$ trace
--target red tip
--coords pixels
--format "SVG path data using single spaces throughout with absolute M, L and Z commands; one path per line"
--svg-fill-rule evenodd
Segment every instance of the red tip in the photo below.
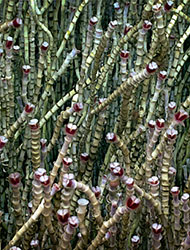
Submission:
M 134 210 L 139 207 L 140 203 L 140 199 L 136 198 L 138 197 L 132 196 L 128 198 L 126 202 L 126 205 L 128 209 L 133 210 Z
M 121 167 L 117 167 L 113 169 L 113 173 L 115 176 L 122 177 L 124 174 L 124 169 Z
M 9 175 L 9 181 L 12 187 L 18 187 L 20 184 L 21 178 L 20 173 L 16 172 Z
M 42 175 L 44 176 L 41 176 L 39 180 L 40 180 L 41 184 L 45 187 L 49 186 L 50 184 L 50 177 L 46 175 Z
M 150 29 L 151 29 L 152 25 L 152 23 L 150 21 L 146 20 L 145 20 L 143 25 L 143 29 L 147 31 Z
M 174 110 L 176 107 L 176 103 L 175 102 L 171 102 L 168 104 L 168 108 L 171 110 Z
M 154 176 L 150 178 L 149 177 L 148 181 L 151 186 L 157 186 L 159 184 L 159 180 L 157 176 Z
M 69 225 L 73 228 L 77 228 L 79 225 L 79 221 L 78 217 L 74 216 L 73 216 L 69 218 L 68 221 Z
M 65 130 L 66 134 L 69 136 L 74 136 L 75 135 L 77 130 L 77 126 L 73 124 L 70 123 L 66 125 Z
M 178 132 L 178 131 L 172 128 L 173 129 L 168 129 L 166 132 L 168 139 L 172 140 L 176 139 Z
M 156 122 L 157 129 L 161 129 L 160 130 L 164 128 L 165 123 L 164 119 L 157 119 Z
M 158 76 L 160 80 L 165 80 L 167 75 L 167 72 L 165 71 L 160 71 L 159 74 L 159 76 Z
M 80 161 L 84 163 L 88 163 L 87 162 L 89 159 L 89 154 L 85 152 L 86 153 L 81 153 L 80 157 Z
M 42 52 L 46 52 L 49 46 L 50 45 L 46 42 L 43 42 L 41 46 L 41 50 Z
M 117 137 L 115 133 L 108 133 L 106 136 L 106 140 L 109 142 L 116 142 L 117 141 Z
M 8 35 L 6 42 L 6 43 L 5 45 L 7 49 L 11 49 L 13 44 L 13 38 L 9 36 Z
M 62 161 L 64 166 L 70 166 L 72 163 L 73 162 L 71 158 L 69 157 L 64 157 Z
M 164 4 L 164 9 L 166 12 L 170 11 L 173 6 L 174 2 L 173 4 L 173 1 L 167 1 L 165 5 Z
M 150 62 L 152 63 L 149 63 L 146 67 L 147 72 L 150 74 L 154 73 L 157 69 L 158 67 L 156 63 L 154 62 Z
M 74 111 L 76 112 L 80 112 L 83 108 L 83 104 L 81 103 L 75 103 L 73 106 Z
M 22 19 L 18 18 L 15 18 L 12 23 L 13 23 L 13 27 L 17 28 L 21 26 L 22 24 Z
M 89 22 L 90 25 L 92 26 L 96 25 L 98 21 L 97 17 L 92 17 Z
M 152 120 L 151 119 L 148 123 L 148 127 L 152 129 L 154 129 L 156 124 L 156 122 Z
M 30 119 L 29 126 L 31 130 L 37 130 L 39 128 L 39 124 L 37 119 L 32 119 L 31 121 Z
M 93 191 L 97 199 L 98 198 L 99 198 L 101 194 L 101 190 L 100 187 L 96 186 L 97 187 L 92 187 L 92 191 Z
M 154 223 L 152 226 L 152 231 L 156 234 L 160 234 L 162 231 L 162 225 L 158 224 L 159 223 Z
M 30 73 L 31 67 L 28 65 L 23 65 L 22 70 L 23 68 L 23 73 L 27 75 Z
M 180 192 L 179 187 L 175 186 L 171 188 L 171 191 L 172 195 L 177 196 Z
M 35 171 L 34 175 L 34 179 L 36 180 L 40 180 L 40 177 L 46 175 L 46 170 L 43 168 L 39 168 Z
M 128 178 L 126 182 L 126 184 L 128 188 L 132 188 L 134 184 L 134 179 L 132 178 Z
M 181 110 L 174 115 L 175 119 L 178 123 L 182 122 L 186 119 L 188 118 L 188 113 L 183 110 Z
M 0 136 L 0 150 L 3 148 L 8 141 L 8 139 L 6 137 L 2 136 Z
M 25 108 L 25 112 L 29 114 L 30 113 L 33 111 L 35 106 L 33 104 L 27 103 L 29 104 L 26 104 Z
M 120 57 L 123 59 L 128 59 L 130 52 L 125 50 L 122 50 L 120 54 Z
M 133 25 L 127 24 L 126 23 L 124 30 L 124 35 L 125 35 L 131 30 L 132 26 Z
M 57 217 L 59 222 L 63 225 L 64 225 L 68 223 L 68 219 L 70 215 L 69 210 L 67 209 L 59 209 L 57 212 Z

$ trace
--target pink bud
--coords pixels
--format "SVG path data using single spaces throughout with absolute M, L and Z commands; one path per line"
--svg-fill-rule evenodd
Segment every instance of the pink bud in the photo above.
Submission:
M 126 202 L 126 207 L 131 210 L 135 210 L 140 204 L 140 199 L 136 198 L 138 197 L 132 196 L 128 198 Z
M 178 133 L 178 131 L 172 128 L 173 129 L 168 129 L 166 132 L 168 139 L 172 140 L 176 139 L 176 137 Z
M 164 128 L 165 123 L 164 119 L 157 119 L 156 121 L 156 125 L 157 129 L 161 130 L 162 129 Z
M 145 20 L 143 25 L 143 29 L 147 31 L 150 29 L 151 29 L 152 25 L 152 23 L 150 21 L 146 20 Z
M 40 180 L 41 184 L 45 187 L 48 187 L 50 184 L 50 177 L 48 175 L 45 175 L 41 176 L 39 180 Z
M 90 25 L 92 26 L 96 25 L 98 21 L 97 17 L 92 17 L 89 22 Z
M 57 217 L 59 222 L 63 225 L 67 224 L 68 222 L 68 221 L 70 214 L 68 209 L 59 209 L 57 212 Z
M 152 120 L 151 119 L 148 123 L 148 127 L 152 129 L 154 129 L 156 124 L 156 122 Z
M 79 225 L 79 221 L 78 217 L 74 216 L 73 216 L 69 218 L 68 221 L 69 225 L 73 228 L 77 228 Z
M 36 180 L 40 180 L 40 177 L 46 175 L 46 170 L 43 168 L 38 168 L 34 173 L 34 179 Z
M 183 122 L 184 120 L 188 118 L 188 113 L 183 110 L 181 110 L 175 114 L 174 117 L 176 122 L 179 123 Z
M 134 179 L 130 177 L 130 178 L 127 179 L 126 182 L 127 187 L 130 189 L 133 187 L 134 183 Z
M 22 19 L 18 18 L 15 18 L 12 23 L 14 25 L 12 26 L 16 28 L 20 27 L 21 24 L 22 26 Z
M 156 63 L 154 62 L 150 62 L 152 63 L 149 63 L 146 67 L 147 72 L 150 74 L 154 73 L 157 69 L 158 67 Z
M 162 225 L 157 223 L 154 223 L 152 226 L 152 231 L 156 234 L 160 234 L 162 231 Z
M 81 103 L 75 103 L 73 106 L 74 111 L 76 112 L 80 112 L 83 108 L 83 104 Z
M 93 191 L 97 199 L 98 198 L 99 198 L 101 194 L 101 190 L 100 187 L 96 186 L 97 187 L 92 187 L 92 191 Z
M 166 71 L 160 71 L 159 74 L 158 78 L 160 79 L 158 80 L 162 80 L 162 81 L 166 79 L 167 73 Z
M 125 26 L 124 31 L 124 35 L 125 35 L 131 30 L 132 26 L 131 24 L 127 23 Z
M 46 52 L 49 46 L 49 44 L 48 43 L 44 41 L 41 46 L 41 50 L 42 52 Z
M 122 177 L 124 174 L 124 169 L 121 167 L 117 167 L 113 169 L 113 173 L 115 176 Z
M 117 141 L 117 137 L 115 133 L 108 133 L 106 136 L 107 143 L 108 142 L 116 142 Z
M 61 188 L 60 187 L 57 183 L 54 183 L 52 187 L 51 193 L 51 197 L 52 196 L 59 191 L 60 191 Z
M 29 126 L 31 130 L 37 130 L 39 128 L 39 124 L 37 119 L 32 119 L 31 121 L 30 119 Z
M 0 150 L 3 148 L 8 141 L 8 139 L 4 136 L 0 136 Z
M 172 195 L 177 196 L 180 192 L 179 187 L 175 186 L 171 188 L 171 191 Z
M 71 137 L 75 135 L 77 130 L 77 126 L 73 124 L 70 123 L 66 125 L 65 129 L 66 135 L 71 136 Z
M 47 149 L 46 148 L 47 139 L 42 138 L 41 140 L 40 138 L 41 149 L 43 150 Z
M 9 182 L 11 185 L 11 186 L 15 188 L 19 186 L 21 181 L 21 178 L 20 173 L 16 172 L 14 173 L 13 173 L 9 175 Z
M 164 4 L 164 9 L 166 12 L 170 11 L 173 6 L 174 2 L 173 4 L 173 1 L 167 1 L 165 5 Z
M 73 162 L 71 158 L 69 157 L 64 157 L 62 161 L 64 166 L 69 167 L 72 163 Z
M 170 102 L 168 105 L 169 110 L 174 110 L 176 107 L 176 103 L 174 102 Z
M 29 103 L 27 104 L 26 104 L 25 108 L 25 112 L 28 114 L 32 112 L 34 110 L 35 106 L 33 104 Z
M 109 26 L 111 29 L 115 29 L 115 28 L 117 25 L 117 21 L 115 19 L 113 22 L 112 20 L 109 24 Z
M 8 35 L 6 42 L 6 43 L 5 45 L 7 49 L 11 49 L 13 44 L 13 38 L 9 36 Z
M 110 170 L 112 173 L 114 169 L 121 166 L 120 165 L 118 162 L 113 162 L 111 163 L 110 164 Z
M 74 179 L 74 175 L 70 173 L 71 174 L 65 174 L 63 175 L 63 179 L 62 183 L 65 188 L 75 188 L 76 184 L 75 180 Z
M 87 162 L 89 159 L 89 154 L 85 152 L 86 153 L 82 153 L 80 156 L 80 161 L 83 163 L 87 163 Z
M 123 59 L 128 59 L 130 52 L 126 50 L 122 50 L 120 54 L 120 57 Z
M 152 10 L 156 13 L 160 11 L 161 11 L 162 7 L 161 4 L 157 3 L 158 4 L 153 5 Z
M 30 73 L 31 67 L 28 65 L 23 65 L 22 70 L 23 68 L 23 72 L 26 76 L 27 75 Z
M 148 179 L 149 184 L 152 186 L 157 186 L 159 184 L 159 180 L 157 176 L 152 176 L 152 177 Z

